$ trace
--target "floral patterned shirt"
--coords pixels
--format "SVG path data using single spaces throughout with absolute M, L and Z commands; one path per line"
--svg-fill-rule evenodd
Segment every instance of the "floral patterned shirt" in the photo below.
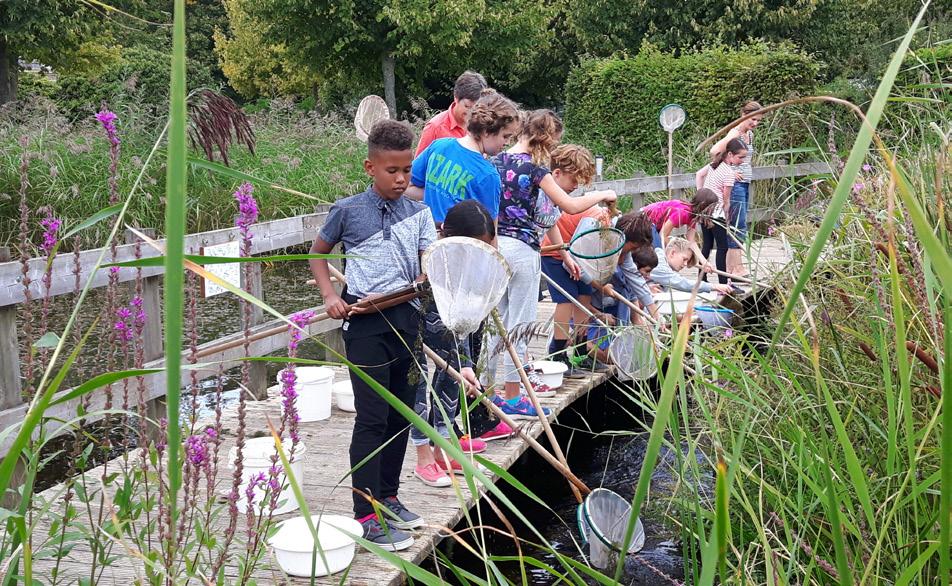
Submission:
M 561 212 L 540 187 L 541 182 L 550 172 L 547 168 L 533 164 L 529 154 L 503 152 L 491 159 L 500 175 L 502 186 L 502 195 L 500 199 L 497 230 L 499 235 L 517 239 L 538 250 L 544 232 L 556 223 Z

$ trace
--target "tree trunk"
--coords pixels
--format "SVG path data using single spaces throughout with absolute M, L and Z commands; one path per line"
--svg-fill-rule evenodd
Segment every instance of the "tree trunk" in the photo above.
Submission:
M 384 98 L 390 112 L 391 118 L 396 118 L 397 114 L 395 92 L 395 60 L 393 54 L 388 51 L 383 53 L 382 58 L 382 68 L 384 87 Z
M 18 67 L 16 60 L 17 56 L 12 54 L 6 40 L 0 35 L 0 105 L 17 99 L 16 98 Z

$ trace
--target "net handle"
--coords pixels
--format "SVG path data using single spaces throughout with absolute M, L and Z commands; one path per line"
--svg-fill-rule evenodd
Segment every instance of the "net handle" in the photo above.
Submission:
M 609 257 L 615 255 L 624 247 L 626 240 L 623 232 L 615 228 L 610 228 L 601 227 L 588 230 L 576 235 L 567 246 L 570 253 L 575 257 L 588 260 L 595 260 Z M 603 233 L 605 232 L 616 233 L 621 235 L 620 244 L 612 249 L 595 255 L 581 254 L 572 248 L 581 238 L 593 233 Z

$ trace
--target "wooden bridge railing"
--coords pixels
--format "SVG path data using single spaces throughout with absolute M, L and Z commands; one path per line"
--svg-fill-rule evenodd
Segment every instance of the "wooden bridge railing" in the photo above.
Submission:
M 17 305 L 25 300 L 20 263 L 3 256 L 4 251 L 0 249 L 0 431 L 22 420 L 28 407 L 21 396 L 22 380 L 19 362 L 20 346 L 16 322 Z M 265 222 L 253 226 L 252 254 L 257 255 L 309 243 L 315 238 L 326 217 L 326 205 L 316 213 Z M 143 333 L 146 368 L 163 368 L 164 360 L 160 289 L 164 267 L 143 267 L 143 305 L 148 317 Z M 632 196 L 634 208 L 642 206 L 645 193 L 668 191 L 668 181 L 665 175 L 630 179 L 598 182 L 596 188 L 613 189 L 621 196 Z M 830 174 L 830 167 L 825 163 L 804 163 L 795 165 L 754 167 L 754 181 L 801 176 Z M 73 254 L 61 254 L 53 260 L 50 296 L 74 293 L 75 280 Z M 240 237 L 236 228 L 192 234 L 186 237 L 186 253 L 197 254 L 205 247 L 235 241 Z M 226 369 L 237 365 L 244 350 L 239 346 L 204 358 L 200 362 L 216 364 L 212 369 L 199 373 L 200 379 L 216 375 L 218 362 L 223 362 Z M 29 261 L 30 291 L 34 301 L 45 295 L 41 279 L 46 267 L 46 258 L 34 258 Z M 326 320 L 307 327 L 310 334 L 328 333 L 327 344 L 336 349 L 342 349 L 338 320 Z M 284 348 L 285 341 L 280 335 L 251 342 L 250 353 L 254 356 L 266 355 Z M 164 372 L 146 376 L 146 402 L 164 397 L 166 380 Z M 79 254 L 80 282 L 85 284 L 103 249 L 84 250 Z M 252 363 L 252 388 L 259 395 L 267 386 L 265 363 Z M 63 402 L 48 410 L 46 416 L 69 419 L 74 415 L 79 401 Z M 694 174 L 678 174 L 671 177 L 671 190 L 694 188 Z M 279 325 L 278 319 L 264 322 L 261 310 L 255 307 L 253 313 L 254 333 Z M 121 262 L 135 259 L 135 244 L 125 244 L 117 247 L 117 260 Z M 243 284 L 251 291 L 260 295 L 262 285 L 260 267 L 253 272 L 252 282 Z M 108 269 L 100 269 L 93 277 L 92 288 L 106 287 L 109 279 Z M 199 350 L 241 338 L 242 331 L 200 345 Z M 101 410 L 105 401 L 104 390 L 92 395 L 89 411 Z M 118 273 L 119 283 L 128 283 L 135 280 L 136 268 L 123 268 Z M 141 257 L 158 256 L 158 252 L 146 244 L 141 244 Z M 0 443 L 0 454 L 6 453 L 10 438 Z

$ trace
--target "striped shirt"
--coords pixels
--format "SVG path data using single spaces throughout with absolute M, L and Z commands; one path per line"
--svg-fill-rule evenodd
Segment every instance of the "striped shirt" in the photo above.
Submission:
M 717 203 L 711 217 L 714 218 L 725 218 L 725 211 L 723 206 L 725 186 L 727 188 L 728 196 L 732 187 L 736 180 L 736 170 L 731 166 L 723 162 L 715 169 L 711 169 L 707 174 L 705 178 L 703 187 L 712 190 L 717 196 Z

